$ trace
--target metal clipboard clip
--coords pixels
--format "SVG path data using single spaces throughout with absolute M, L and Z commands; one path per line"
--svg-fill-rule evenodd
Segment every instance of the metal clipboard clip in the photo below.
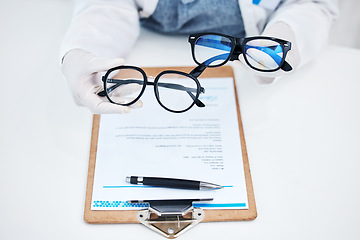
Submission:
M 147 227 L 153 230 L 170 239 L 174 239 L 202 221 L 204 219 L 205 215 L 204 211 L 200 208 L 193 207 L 193 202 L 204 202 L 213 201 L 212 197 L 207 199 L 180 199 L 158 200 L 141 200 L 127 201 L 130 203 L 148 203 L 149 205 L 148 209 L 141 210 L 137 213 L 137 217 L 138 221 Z

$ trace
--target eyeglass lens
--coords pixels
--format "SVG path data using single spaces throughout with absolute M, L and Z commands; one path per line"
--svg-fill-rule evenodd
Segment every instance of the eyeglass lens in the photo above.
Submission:
M 283 48 L 278 42 L 268 39 L 258 39 L 252 40 L 247 42 L 245 46 L 245 57 L 249 65 L 257 69 L 262 70 L 274 70 L 279 68 L 282 62 L 283 56 Z
M 186 74 L 185 75 L 174 73 L 164 73 L 157 76 L 157 81 L 154 86 L 157 99 L 162 106 L 168 110 L 176 112 L 180 112 L 188 110 L 194 103 L 200 92 L 200 87 L 195 80 Z M 131 68 L 123 68 L 112 71 L 108 74 L 108 78 L 106 80 L 106 91 L 107 95 L 112 102 L 122 105 L 130 105 L 137 101 L 142 93 L 142 91 L 145 87 L 146 82 L 142 73 L 138 70 Z M 153 83 L 149 84 L 153 86 Z
M 160 103 L 166 108 L 175 111 L 184 111 L 191 107 L 194 103 L 195 99 L 198 94 L 198 86 L 194 79 L 187 76 L 173 73 L 167 73 L 160 76 L 156 85 L 157 96 Z
M 232 43 L 230 39 L 226 37 L 217 35 L 203 35 L 196 40 L 195 45 L 194 52 L 194 56 L 197 62 L 204 65 L 209 66 L 215 66 L 220 65 L 225 62 L 228 58 L 232 47 Z
M 115 103 L 125 105 L 129 105 L 135 102 L 135 99 L 139 97 L 145 81 L 142 73 L 136 70 L 130 69 L 122 69 L 116 70 L 111 72 L 106 80 L 106 90 L 107 94 L 111 101 Z

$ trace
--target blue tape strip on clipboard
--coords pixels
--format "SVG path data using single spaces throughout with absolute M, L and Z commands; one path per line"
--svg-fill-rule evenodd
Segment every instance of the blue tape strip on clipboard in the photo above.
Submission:
M 110 208 L 120 208 L 118 207 L 127 208 L 148 208 L 150 204 L 146 203 L 130 203 L 126 201 L 93 201 L 93 207 Z M 242 208 L 246 207 L 246 203 L 223 203 L 219 204 L 213 203 L 193 203 L 193 206 L 197 208 L 235 208 L 237 207 Z

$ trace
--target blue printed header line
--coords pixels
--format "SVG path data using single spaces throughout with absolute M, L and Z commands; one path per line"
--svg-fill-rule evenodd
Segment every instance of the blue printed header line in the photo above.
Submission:
M 260 0 L 253 0 L 253 4 L 256 5 L 260 5 L 258 4 L 262 1 Z
M 155 188 L 157 187 L 149 186 L 136 185 L 132 186 L 103 186 L 103 188 Z
M 206 87 L 206 90 L 210 90 L 208 89 L 215 90 L 226 90 L 229 88 L 225 87 Z
M 205 203 L 193 203 L 193 206 L 196 207 L 216 208 L 221 207 L 246 207 L 246 203 L 227 203 L 221 204 Z

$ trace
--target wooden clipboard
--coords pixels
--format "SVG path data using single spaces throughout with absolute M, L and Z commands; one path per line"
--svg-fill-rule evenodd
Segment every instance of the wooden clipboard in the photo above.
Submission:
M 257 214 L 253 189 L 248 158 L 239 106 L 233 69 L 227 65 L 222 67 L 214 68 L 209 68 L 204 71 L 200 77 L 201 78 L 224 77 L 232 77 L 234 80 L 234 85 L 238 120 L 244 170 L 246 183 L 248 201 L 249 209 L 237 209 L 215 210 L 205 210 L 205 219 L 201 222 L 231 221 L 252 220 L 256 218 Z M 139 223 L 136 217 L 138 210 L 91 210 L 91 206 L 95 168 L 100 120 L 100 115 L 93 115 L 93 121 L 91 143 L 88 172 L 88 178 L 87 183 L 85 204 L 84 219 L 87 223 L 97 224 L 116 223 Z M 164 68 L 155 67 L 157 68 L 143 68 L 148 76 L 155 76 L 164 70 Z M 186 72 L 190 72 L 194 67 L 169 67 L 168 70 L 177 70 Z

